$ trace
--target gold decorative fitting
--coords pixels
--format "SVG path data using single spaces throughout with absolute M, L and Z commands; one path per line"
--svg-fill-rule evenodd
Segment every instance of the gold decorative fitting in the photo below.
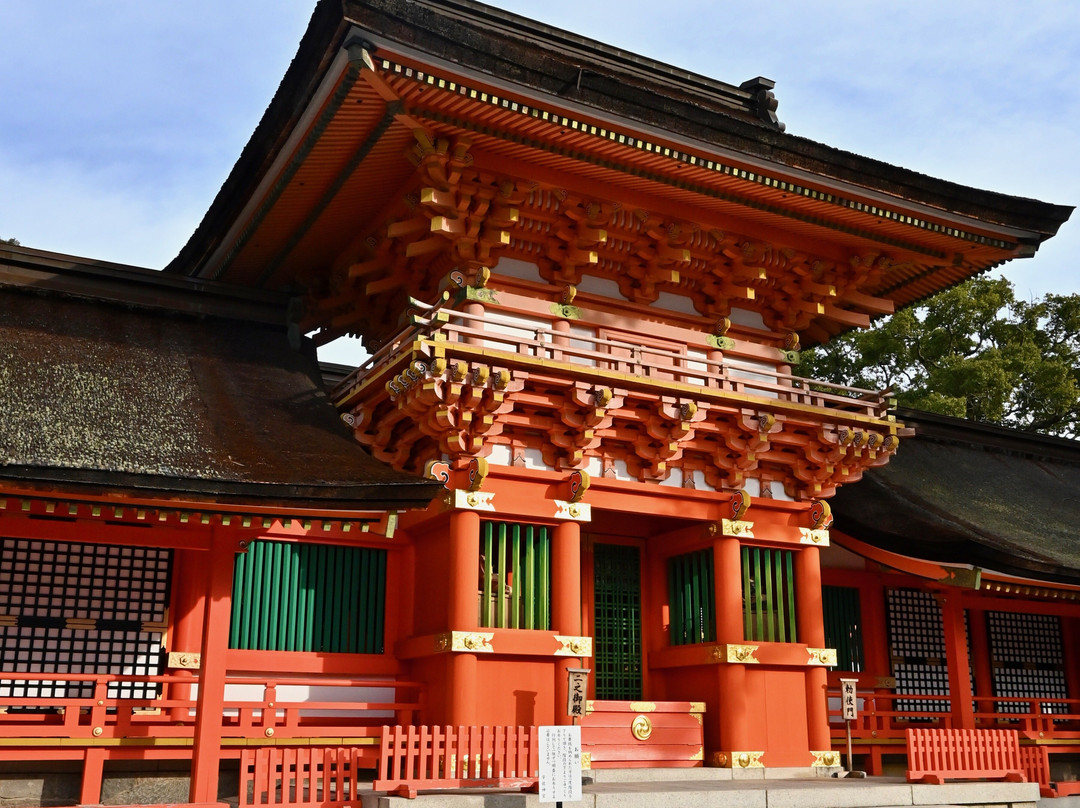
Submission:
M 840 754 L 835 751 L 830 750 L 826 751 L 810 751 L 813 756 L 813 761 L 810 767 L 836 767 L 840 765 Z
M 735 340 L 729 337 L 720 335 L 713 335 L 711 334 L 706 336 L 706 341 L 709 346 L 721 350 L 730 350 L 735 348 Z
M 93 727 L 92 733 L 94 737 L 98 737 L 102 736 L 103 732 L 103 728 L 99 726 Z
M 763 755 L 765 751 L 734 751 L 730 753 L 733 762 L 733 766 L 744 769 L 749 768 L 763 768 L 764 766 L 760 759 Z
M 435 650 L 438 652 L 444 652 L 450 649 L 452 645 L 452 638 L 450 633 L 443 633 L 435 636 Z
M 581 768 L 584 770 L 591 770 L 591 752 L 581 752 Z
M 495 508 L 493 504 L 494 493 L 486 492 L 472 492 L 456 489 L 452 493 L 453 496 L 451 506 L 459 509 L 495 512 Z
M 710 767 L 717 768 L 726 768 L 728 765 L 729 759 L 727 754 L 722 752 L 715 752 L 710 756 L 709 763 Z
M 775 414 L 767 413 L 758 413 L 755 417 L 758 423 L 758 428 L 761 433 L 767 433 L 775 426 L 776 420 Z
M 696 752 L 687 759 L 693 761 L 704 761 L 704 748 L 702 747 Z
M 799 528 L 800 534 L 800 543 L 823 547 L 830 545 L 830 534 L 828 530 L 816 529 L 817 530 L 803 527 Z
M 822 648 L 806 648 L 809 655 L 808 664 L 812 665 L 837 666 L 837 653 L 836 649 Z
M 723 661 L 730 663 L 743 664 L 756 664 L 760 662 L 754 655 L 760 646 L 754 645 L 743 645 L 729 644 L 724 646 L 720 646 L 717 651 L 723 650 Z
M 897 685 L 897 681 L 895 677 L 889 676 L 880 676 L 875 678 L 875 683 L 874 685 L 875 689 L 895 689 Z
M 652 735 L 652 724 L 649 718 L 644 715 L 637 715 L 632 721 L 630 729 L 634 738 L 640 741 L 645 741 Z
M 727 536 L 732 536 L 748 538 L 754 538 L 752 522 L 737 520 L 723 519 L 721 523 L 723 534 Z
M 492 642 L 494 633 L 466 632 L 453 631 L 451 635 L 451 650 L 455 652 L 494 653 Z
M 630 702 L 629 706 L 629 710 L 636 713 L 644 713 L 655 712 L 656 708 L 656 704 L 652 702 Z
M 265 729 L 264 733 L 266 737 L 273 737 L 275 732 L 273 727 L 269 727 Z
M 555 639 L 560 644 L 560 648 L 554 652 L 555 656 L 592 657 L 592 638 L 587 636 L 571 636 L 555 635 Z
M 613 397 L 613 393 L 611 389 L 606 387 L 600 387 L 593 390 L 593 402 L 595 407 L 600 408 L 606 407 Z
M 583 522 L 587 522 L 591 521 L 591 504 L 582 502 L 569 502 L 555 499 L 554 503 L 556 507 L 554 518 L 564 520 Z
M 168 654 L 168 667 L 182 669 L 199 669 L 201 665 L 201 654 L 197 652 L 175 651 Z
M 565 306 L 569 306 L 573 301 L 577 293 L 576 287 L 572 285 L 566 285 L 563 289 L 561 300 L 561 303 Z

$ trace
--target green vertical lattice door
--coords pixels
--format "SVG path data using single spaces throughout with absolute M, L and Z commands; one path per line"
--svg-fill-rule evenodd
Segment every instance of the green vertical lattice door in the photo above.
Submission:
M 607 544 L 595 544 L 594 549 L 594 637 L 595 693 L 597 699 L 624 700 L 637 700 L 641 698 L 642 678 L 640 561 L 638 547 Z

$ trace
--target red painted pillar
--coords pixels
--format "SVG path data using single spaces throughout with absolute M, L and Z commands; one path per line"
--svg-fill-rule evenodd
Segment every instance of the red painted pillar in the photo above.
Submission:
M 714 586 L 716 609 L 716 639 L 719 644 L 744 644 L 743 617 L 741 544 L 736 537 L 720 536 L 714 542 Z M 756 719 L 751 699 L 746 698 L 746 665 L 722 662 L 719 666 L 719 730 L 721 750 L 726 752 L 755 749 L 750 740 L 753 723 Z
M 551 614 L 553 631 L 562 635 L 579 636 L 581 632 L 581 554 L 580 525 L 576 522 L 563 522 L 553 530 L 552 547 L 552 593 Z M 566 712 L 568 693 L 568 669 L 581 666 L 581 659 L 572 657 L 559 657 L 554 671 L 555 724 L 569 724 L 573 722 Z
M 201 659 L 189 800 L 194 803 L 217 803 L 218 779 L 222 733 L 222 721 L 226 672 L 226 659 L 231 612 L 231 600 L 236 547 L 230 533 L 214 527 L 211 538 L 211 549 L 205 567 L 206 598 L 202 632 Z
M 799 642 L 805 643 L 812 648 L 824 648 L 825 642 L 823 615 L 820 552 L 817 547 L 807 547 L 795 552 L 796 624 Z M 825 751 L 831 749 L 827 710 L 827 669 L 823 666 L 810 666 L 806 672 L 806 718 L 810 751 Z
M 449 557 L 451 578 L 449 593 L 448 618 L 450 631 L 474 631 L 479 627 L 477 586 L 480 557 L 479 543 L 480 531 L 479 514 L 474 511 L 463 510 L 451 513 L 449 535 Z M 450 703 L 447 710 L 448 724 L 469 726 L 476 724 L 477 710 L 477 658 L 475 653 L 451 652 L 450 671 Z
M 974 728 L 973 697 L 970 679 L 970 659 L 968 649 L 965 615 L 959 590 L 949 589 L 936 595 L 942 611 L 950 700 L 950 710 L 954 728 Z
M 206 560 L 206 552 L 199 550 L 174 550 L 173 577 L 172 622 L 168 652 L 197 652 L 201 646 L 201 637 L 206 597 L 205 580 L 198 574 Z M 190 679 L 191 683 L 176 683 L 169 686 L 169 697 L 178 700 L 190 700 L 196 673 L 190 670 L 181 668 L 169 672 L 178 678 Z M 174 721 L 189 722 L 191 718 L 189 707 L 176 707 L 170 712 Z

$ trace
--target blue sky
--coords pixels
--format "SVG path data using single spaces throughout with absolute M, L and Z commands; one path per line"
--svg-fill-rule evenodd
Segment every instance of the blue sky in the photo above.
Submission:
M 760 74 L 777 81 L 778 113 L 788 132 L 956 182 L 1062 204 L 1080 204 L 1080 4 L 1072 0 L 1017 2 L 949 0 L 884 3 L 861 0 L 671 0 L 660 5 L 629 0 L 504 0 L 495 5 L 610 44 L 735 84 Z M 87 0 L 64 11 L 38 0 L 2 0 L 0 12 L 0 237 L 15 237 L 28 246 L 159 269 L 171 259 L 193 231 L 247 141 L 295 52 L 314 0 L 191 0 L 171 5 L 128 0 Z M 1072 221 L 1031 260 L 1011 263 L 1005 270 L 1023 297 L 1080 291 L 1080 221 Z

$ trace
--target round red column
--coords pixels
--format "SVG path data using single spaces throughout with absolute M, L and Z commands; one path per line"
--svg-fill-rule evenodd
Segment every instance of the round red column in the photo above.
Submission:
M 736 537 L 720 536 L 713 542 L 714 560 L 714 586 L 716 610 L 716 639 L 719 644 L 740 644 L 744 643 L 742 588 L 742 558 L 740 541 Z M 721 751 L 727 752 L 752 748 L 749 741 L 754 718 L 748 699 L 730 697 L 745 692 L 745 665 L 723 663 L 718 666 L 719 712 L 718 719 Z
M 552 542 L 552 593 L 551 614 L 553 631 L 563 635 L 578 636 L 581 632 L 581 570 L 580 525 L 576 522 L 565 522 L 554 528 Z M 568 693 L 568 668 L 580 667 L 581 659 L 562 656 L 555 666 L 555 724 L 569 724 L 573 721 L 566 712 Z
M 479 538 L 480 524 L 478 512 L 464 510 L 451 513 L 449 535 L 449 564 L 451 577 L 447 612 L 450 631 L 475 631 L 479 626 L 477 592 L 477 579 L 480 566 Z M 470 726 L 476 724 L 477 682 L 477 659 L 474 653 L 451 652 L 450 669 L 450 702 L 447 711 L 449 725 Z
M 812 648 L 823 648 L 825 644 L 820 559 L 818 547 L 806 547 L 795 552 L 796 625 L 799 640 Z M 825 666 L 811 666 L 806 673 L 806 716 L 808 731 L 808 740 L 811 751 L 825 751 L 831 749 L 827 710 L 827 672 Z

